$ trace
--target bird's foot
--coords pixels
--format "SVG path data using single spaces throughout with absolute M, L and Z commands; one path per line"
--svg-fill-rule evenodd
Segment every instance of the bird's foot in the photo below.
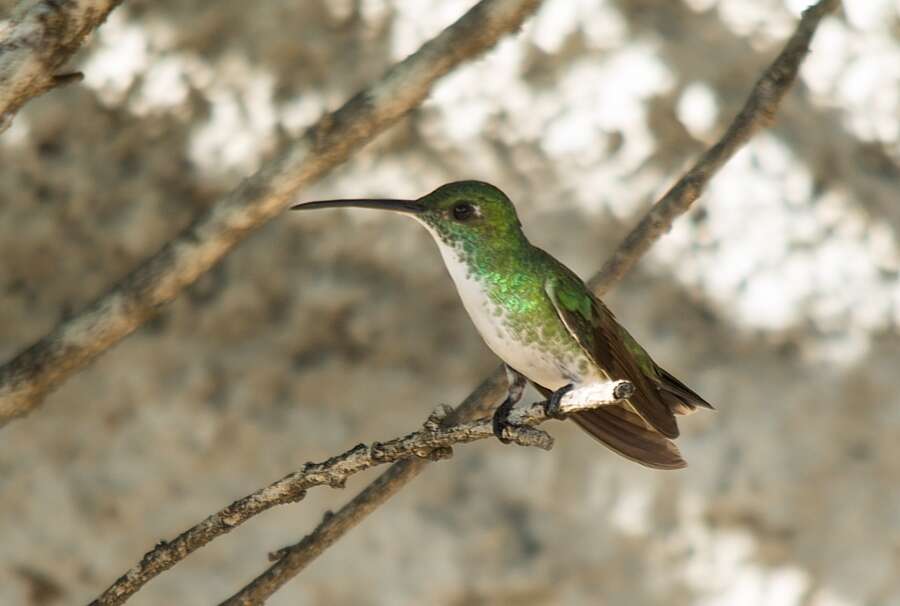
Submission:
M 503 436 L 505 429 L 514 425 L 509 422 L 510 413 L 515 403 L 511 398 L 507 397 L 501 405 L 496 409 L 492 418 L 492 423 L 493 433 L 502 444 L 509 444 L 510 440 Z
M 563 419 L 567 416 L 561 412 L 561 399 L 564 396 L 574 388 L 574 384 L 570 383 L 552 392 L 550 396 L 544 405 L 544 413 L 548 418 Z
M 503 403 L 496 409 L 492 419 L 492 423 L 493 433 L 502 444 L 509 444 L 510 440 L 504 437 L 504 430 L 513 425 L 508 420 L 512 409 L 521 398 L 525 388 L 526 382 L 525 377 L 507 365 L 506 370 L 508 383 L 507 396 Z

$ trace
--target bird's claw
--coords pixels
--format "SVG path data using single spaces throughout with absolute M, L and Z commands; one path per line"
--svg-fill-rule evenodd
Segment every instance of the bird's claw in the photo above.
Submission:
M 563 419 L 567 416 L 561 412 L 561 399 L 564 396 L 574 388 L 574 384 L 570 383 L 551 393 L 544 405 L 544 413 L 548 418 Z

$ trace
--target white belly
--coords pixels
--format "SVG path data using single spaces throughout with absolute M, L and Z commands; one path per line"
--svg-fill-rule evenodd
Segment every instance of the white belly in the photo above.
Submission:
M 436 238 L 441 253 L 450 274 L 455 283 L 463 304 L 465 308 L 488 347 L 508 365 L 534 382 L 552 390 L 557 389 L 573 381 L 574 377 L 568 376 L 560 366 L 559 360 L 548 352 L 516 340 L 504 325 L 502 308 L 498 310 L 498 306 L 490 300 L 481 283 L 473 277 L 469 276 L 468 268 L 458 259 L 456 251 Z

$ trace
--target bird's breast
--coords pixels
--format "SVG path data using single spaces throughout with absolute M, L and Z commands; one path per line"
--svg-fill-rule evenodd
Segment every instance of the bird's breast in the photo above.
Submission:
M 536 326 L 514 308 L 518 307 L 511 300 L 509 305 L 504 305 L 493 291 L 490 281 L 474 272 L 461 258 L 455 249 L 439 241 L 439 247 L 449 273 L 454 281 L 463 304 L 476 328 L 489 348 L 508 365 L 534 382 L 549 389 L 557 389 L 571 382 L 579 382 L 580 375 L 591 372 L 592 368 L 582 353 L 563 330 L 560 321 L 553 335 L 545 335 L 546 328 Z M 510 292 L 507 296 L 511 298 L 525 297 L 529 294 Z M 538 291 L 536 296 L 541 296 L 543 291 Z M 548 337 L 549 341 L 541 338 Z

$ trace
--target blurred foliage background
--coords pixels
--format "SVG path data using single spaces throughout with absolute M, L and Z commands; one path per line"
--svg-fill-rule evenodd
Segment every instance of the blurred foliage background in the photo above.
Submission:
M 900 1 L 866 0 L 825 21 L 774 128 L 753 141 L 715 180 L 709 192 L 606 301 L 657 360 L 719 407 L 686 420 L 680 445 L 691 467 L 679 473 L 652 472 L 616 457 L 567 424 L 547 426 L 559 440 L 551 454 L 483 442 L 459 448 L 453 460 L 437 464 L 273 598 L 272 604 L 609 604 L 832 606 L 900 605 L 900 317 L 898 167 L 900 150 Z M 412 430 L 438 402 L 457 403 L 497 364 L 465 315 L 428 234 L 402 218 L 361 211 L 284 216 L 260 231 L 150 323 L 60 388 L 38 412 L 3 429 L 0 447 L 0 603 L 65 604 L 89 601 L 151 548 L 235 499 L 312 460 Z M 101 293 L 294 136 L 462 14 L 474 1 L 353 0 L 188 2 L 132 0 L 116 10 L 77 58 L 86 81 L 33 100 L 0 139 L 0 355 L 6 359 Z M 796 21 L 804 0 L 549 0 L 519 35 L 444 80 L 420 109 L 304 194 L 304 198 L 376 196 L 416 197 L 451 179 L 476 178 L 496 183 L 516 201 L 529 237 L 585 276 L 596 270 L 645 208 L 727 124 Z M 344 492 L 320 488 L 301 504 L 269 512 L 198 552 L 139 592 L 131 604 L 208 604 L 228 596 L 266 566 L 266 553 L 298 539 L 375 475 L 357 476 Z M 4 16 L 15 3 L 0 0 Z

